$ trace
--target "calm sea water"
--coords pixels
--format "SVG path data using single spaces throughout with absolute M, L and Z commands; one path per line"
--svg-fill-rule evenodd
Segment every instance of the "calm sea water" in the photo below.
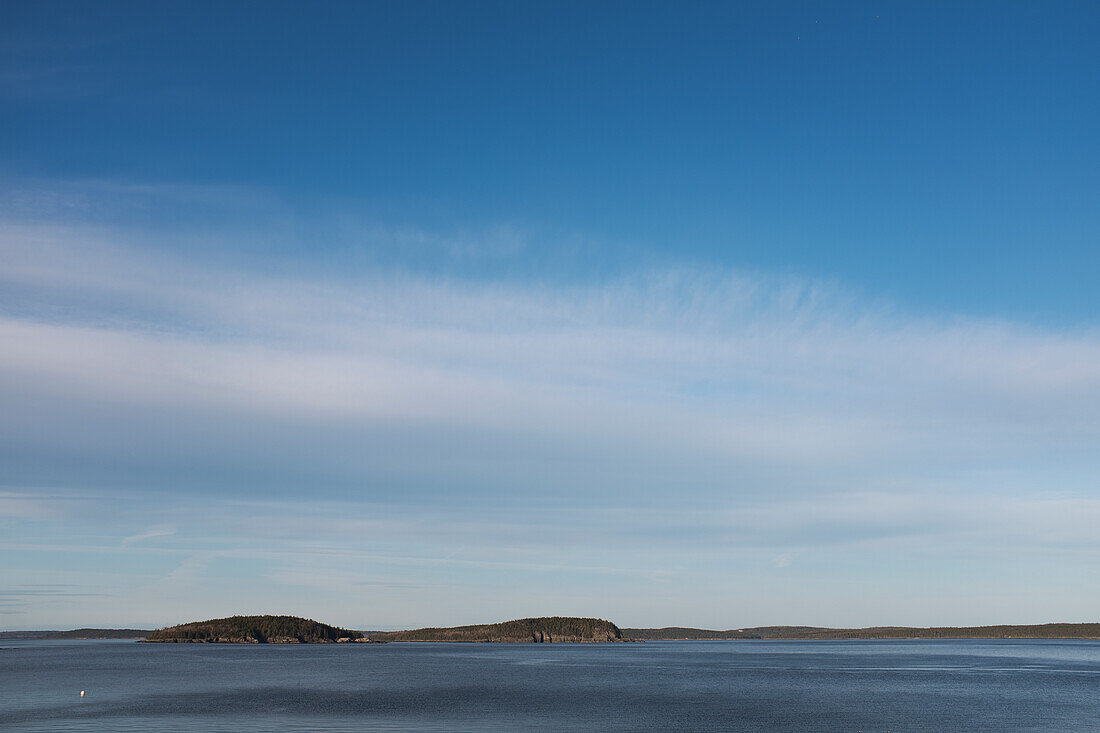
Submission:
M 1100 641 L 967 641 L 826 641 L 650 642 L 642 644 L 578 645 L 389 644 L 385 645 L 151 645 L 113 641 L 0 641 L 0 729 L 7 731 L 366 731 L 866 731 L 1100 731 Z

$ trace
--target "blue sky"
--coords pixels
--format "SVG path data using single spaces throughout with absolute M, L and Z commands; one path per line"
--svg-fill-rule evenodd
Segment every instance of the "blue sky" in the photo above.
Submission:
M 1100 13 L 1091 3 L 411 4 L 14 3 L 0 8 L 0 628 L 161 624 L 240 612 L 292 612 L 360 628 L 472 622 L 546 613 L 600 615 L 625 625 L 934 624 L 1093 620 L 1100 589 L 1100 322 L 1100 184 Z

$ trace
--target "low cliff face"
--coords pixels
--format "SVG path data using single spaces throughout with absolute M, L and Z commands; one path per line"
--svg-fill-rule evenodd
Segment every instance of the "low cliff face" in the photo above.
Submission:
M 428 628 L 406 631 L 372 633 L 370 639 L 380 641 L 424 641 L 514 643 L 602 643 L 628 641 L 617 626 L 603 619 L 567 617 L 540 617 L 509 621 L 501 623 L 442 628 Z
M 240 616 L 189 623 L 158 630 L 149 634 L 143 641 L 150 642 L 173 643 L 335 643 L 344 640 L 359 640 L 363 635 L 359 632 L 342 629 L 299 617 L 266 615 L 262 616 Z

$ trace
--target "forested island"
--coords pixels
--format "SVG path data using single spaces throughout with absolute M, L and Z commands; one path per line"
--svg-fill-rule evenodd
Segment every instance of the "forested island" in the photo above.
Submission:
M 712 630 L 683 627 L 668 627 L 657 629 L 627 628 L 622 632 L 638 640 L 717 640 L 758 639 L 794 640 L 885 639 L 1041 639 L 1100 638 L 1100 623 L 1050 623 L 1035 625 L 1001 625 L 962 627 L 894 627 L 834 628 L 799 626 L 774 626 L 724 630 Z
M 513 620 L 499 623 L 440 628 L 426 628 L 404 631 L 382 632 L 371 632 L 370 639 L 377 641 L 434 642 L 544 643 L 602 643 L 630 641 L 615 624 L 601 619 L 568 617 L 540 617 Z
M 310 619 L 291 616 L 262 615 L 258 616 L 239 616 L 188 623 L 157 630 L 149 633 L 143 641 L 165 643 L 329 643 L 365 641 L 362 632 L 330 626 Z

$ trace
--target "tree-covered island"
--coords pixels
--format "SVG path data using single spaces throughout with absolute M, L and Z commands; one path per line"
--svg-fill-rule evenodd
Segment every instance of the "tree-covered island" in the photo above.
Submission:
M 371 632 L 370 640 L 381 641 L 533 643 L 601 643 L 630 641 L 615 624 L 602 619 L 569 617 L 539 617 L 513 620 L 499 623 L 440 628 L 426 628 L 404 631 L 382 632 Z
M 258 616 L 237 616 L 183 624 L 153 631 L 142 641 L 165 643 L 330 643 L 365 641 L 362 632 L 335 627 L 309 619 L 291 616 L 262 615 Z

